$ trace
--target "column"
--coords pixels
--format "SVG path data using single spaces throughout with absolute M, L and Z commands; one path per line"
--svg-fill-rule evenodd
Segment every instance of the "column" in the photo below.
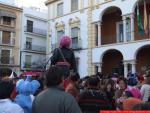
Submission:
M 83 7 L 84 5 L 83 0 L 80 0 L 80 9 L 81 9 L 85 8 Z
M 126 42 L 127 41 L 126 36 L 126 16 L 123 16 L 123 42 Z
M 13 38 L 14 35 L 12 31 L 11 33 L 10 40 L 10 44 L 13 45 L 14 45 L 14 36 Z
M 128 70 L 128 63 L 126 62 L 124 62 L 124 77 L 127 78 Z
M 101 44 L 101 22 L 98 22 L 97 26 L 98 24 L 98 32 L 97 30 L 98 36 L 98 46 L 102 45 Z
M 131 62 L 132 68 L 132 73 L 136 73 L 136 62 L 134 61 Z
M 131 23 L 131 41 L 134 41 L 134 14 L 132 14 L 130 15 Z

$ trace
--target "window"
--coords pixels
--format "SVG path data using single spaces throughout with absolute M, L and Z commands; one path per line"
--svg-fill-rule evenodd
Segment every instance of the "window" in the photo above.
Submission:
M 131 41 L 131 23 L 130 19 L 128 19 L 126 25 L 126 35 L 127 41 Z
M 61 3 L 57 5 L 57 16 L 59 16 L 63 15 L 63 3 Z
M 31 50 L 32 48 L 32 38 L 27 37 L 26 40 L 26 49 Z
M 61 31 L 57 31 L 57 39 L 58 45 L 60 42 L 60 40 L 63 35 L 64 35 L 64 31 L 62 29 Z
M 79 10 L 78 9 L 78 0 L 71 0 L 71 11 Z
M 31 67 L 31 63 L 32 57 L 31 55 L 25 55 L 25 66 L 26 68 Z
M 71 29 L 71 30 L 72 44 L 72 48 L 74 49 L 78 48 L 78 29 L 80 28 L 76 27 L 74 28 Z
M 7 31 L 3 31 L 2 34 L 2 44 L 10 44 L 11 42 L 10 43 L 11 39 L 11 32 Z
M 33 32 L 33 21 L 27 20 L 27 32 Z
M 2 64 L 9 64 L 10 62 L 10 50 L 1 50 L 1 59 L 0 59 Z
M 96 23 L 95 28 L 95 33 L 96 31 L 95 35 L 96 33 L 95 39 L 96 37 L 95 41 L 95 45 L 98 46 L 98 25 Z
M 5 17 L 4 15 L 3 20 L 3 24 L 6 25 L 11 25 L 11 17 Z
M 121 21 L 122 22 L 117 22 L 117 42 L 123 42 L 124 38 L 123 31 L 123 22 Z

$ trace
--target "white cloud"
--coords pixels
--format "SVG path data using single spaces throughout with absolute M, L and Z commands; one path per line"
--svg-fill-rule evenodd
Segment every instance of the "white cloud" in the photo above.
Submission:
M 46 0 L 16 0 L 17 5 L 19 6 L 32 7 L 38 7 L 44 9 L 46 9 L 46 7 L 44 3 Z

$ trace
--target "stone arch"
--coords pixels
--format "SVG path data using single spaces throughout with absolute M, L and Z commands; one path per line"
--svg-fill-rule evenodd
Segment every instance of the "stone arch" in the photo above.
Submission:
M 116 49 L 110 49 L 108 50 L 107 50 L 103 53 L 101 57 L 102 65 L 102 73 L 105 74 L 111 74 L 115 72 L 123 75 L 124 73 L 123 62 L 124 58 L 123 60 L 123 56 L 122 52 Z
M 134 59 L 136 59 L 138 52 L 142 49 L 147 46 L 150 46 L 150 44 L 145 44 L 147 45 L 143 45 L 139 47 L 135 50 L 134 57 Z
M 136 50 L 134 55 L 136 56 L 134 56 L 136 59 L 136 68 L 138 73 L 145 73 L 143 72 L 150 68 L 150 59 L 149 61 L 150 55 L 149 51 L 150 49 L 150 44 L 146 44 L 148 45 L 144 45 L 140 47 Z
M 110 10 L 111 9 L 116 8 L 120 10 L 122 14 L 122 11 L 120 7 L 113 5 L 115 6 L 109 6 L 102 10 L 99 16 L 101 22 L 102 20 L 102 18 L 106 11 Z

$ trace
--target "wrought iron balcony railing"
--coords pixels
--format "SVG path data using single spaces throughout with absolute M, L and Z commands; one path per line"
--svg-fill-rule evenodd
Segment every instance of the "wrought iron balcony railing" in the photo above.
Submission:
M 42 52 L 46 52 L 46 47 L 38 46 L 40 45 L 35 45 L 25 44 L 24 47 L 25 50 L 37 51 Z
M 25 32 L 28 32 L 37 34 L 46 36 L 47 35 L 47 31 L 43 29 L 32 27 L 34 28 L 30 28 L 27 26 L 25 26 L 24 29 Z
M 78 50 L 82 49 L 82 45 L 81 42 L 83 41 L 79 40 L 77 43 L 73 43 L 71 44 L 71 48 L 74 50 Z M 51 45 L 52 52 L 55 48 L 59 47 L 59 44 L 58 43 L 55 43 Z

